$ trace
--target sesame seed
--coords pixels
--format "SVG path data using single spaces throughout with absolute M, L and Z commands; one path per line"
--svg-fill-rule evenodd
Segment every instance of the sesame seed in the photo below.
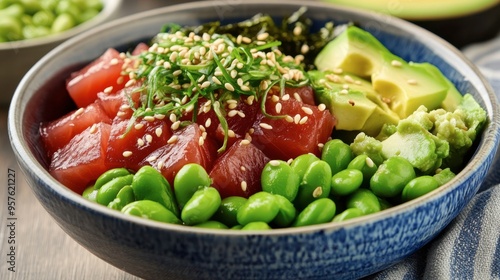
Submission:
M 146 160 L 150 162 L 153 161 L 155 161 L 157 158 L 157 156 L 151 156 L 146 159 Z
M 140 147 L 144 145 L 145 143 L 143 139 L 142 138 L 138 138 L 137 141 L 137 145 Z
M 104 90 L 104 93 L 111 93 L 113 89 L 113 86 L 108 86 L 110 87 L 106 87 Z
M 349 94 L 349 91 L 345 89 L 343 89 L 338 93 L 346 95 L 347 94 Z
M 241 139 L 240 145 L 246 145 L 250 144 L 250 141 L 247 139 L 243 139 L 242 141 Z
M 210 41 L 211 37 L 208 33 L 205 33 L 202 35 L 202 39 L 205 41 Z
M 200 86 L 200 88 L 205 89 L 203 88 L 207 88 L 212 84 L 208 81 L 203 82 Z
M 122 76 L 118 77 L 116 82 L 119 86 L 120 85 L 124 82 L 124 78 L 125 77 Z
M 235 117 L 233 116 L 237 115 L 237 110 L 232 110 L 228 112 L 228 116 L 231 117 Z
M 296 114 L 293 119 L 295 124 L 298 124 L 301 119 L 301 118 L 300 114 Z
M 74 112 L 71 117 L 71 119 L 73 119 L 80 115 L 84 112 L 84 108 L 80 108 Z
M 241 189 L 245 192 L 247 189 L 247 182 L 246 181 L 242 181 L 241 184 Z
M 237 44 L 241 44 L 242 42 L 242 35 L 241 34 L 237 36 L 236 41 Z
M 275 109 L 277 113 L 280 113 L 282 109 L 282 104 L 278 102 L 277 104 L 276 102 Z
M 318 143 L 317 145 L 319 150 L 321 151 L 323 149 L 324 145 L 324 143 Z
M 92 135 L 93 134 L 97 132 L 97 124 L 94 123 L 91 127 L 89 131 Z
M 246 167 L 244 166 L 240 166 L 240 170 L 242 171 L 246 171 Z
M 205 132 L 206 132 L 206 128 L 202 125 L 200 123 L 199 127 L 200 131 Z
M 236 136 L 234 131 L 229 129 L 227 133 L 228 137 L 233 138 Z
M 237 111 L 238 116 L 242 118 L 246 117 L 245 116 L 244 112 L 240 111 Z
M 274 102 L 278 102 L 279 100 L 279 96 L 275 95 L 274 94 L 271 98 L 272 101 Z
M 375 164 L 371 158 L 369 157 L 368 156 L 365 160 L 366 165 L 371 168 L 371 166 L 372 168 Z
M 312 194 L 313 197 L 316 198 L 320 197 L 322 195 L 323 191 L 323 189 L 319 186 L 316 188 L 315 188 Z
M 145 116 L 144 119 L 145 120 L 149 122 L 151 122 L 155 120 L 154 116 Z
M 175 121 L 177 122 L 172 123 L 171 128 L 173 131 L 177 130 L 180 126 L 181 121 L 180 123 L 180 121 Z
M 308 118 L 308 116 L 305 116 L 301 118 L 299 122 L 299 124 L 303 124 L 307 122 Z
M 302 28 L 298 25 L 296 26 L 295 26 L 293 30 L 293 34 L 296 36 L 299 36 L 302 32 Z
M 314 114 L 313 113 L 313 110 L 311 108 L 307 107 L 301 107 L 302 111 L 307 114 L 310 115 Z
M 285 118 L 286 121 L 290 123 L 294 122 L 294 118 L 289 115 L 288 114 Z
M 205 122 L 205 127 L 208 127 L 206 128 L 210 127 L 211 123 L 212 123 L 211 118 L 208 118 Z
M 260 123 L 259 125 L 261 128 L 271 130 L 272 128 L 272 126 L 266 123 Z
M 132 155 L 132 152 L 130 151 L 125 151 L 122 153 L 123 157 L 128 157 Z
M 301 53 L 304 54 L 308 53 L 309 51 L 309 46 L 307 44 L 303 44 L 305 45 L 302 45 L 301 49 Z
M 156 137 L 160 137 L 161 136 L 163 131 L 161 130 L 163 129 L 159 127 L 155 129 L 155 134 L 158 136 Z
M 414 79 L 410 79 L 406 81 L 408 82 L 407 83 L 411 85 L 416 85 L 419 83 Z
M 261 33 L 257 35 L 257 40 L 261 40 L 262 41 L 266 40 L 269 36 L 269 33 L 265 32 L 266 33 Z
M 136 80 L 132 79 L 130 80 L 128 80 L 125 85 L 125 87 L 129 87 L 135 84 L 136 82 Z
M 293 158 L 291 158 L 287 160 L 287 164 L 289 165 L 293 162 Z
M 269 164 L 272 166 L 276 166 L 275 167 L 280 165 L 280 162 L 277 160 L 271 160 L 270 162 L 269 160 Z
M 326 105 L 322 103 L 318 105 L 318 109 L 321 111 L 327 110 L 326 109 Z
M 234 91 L 235 90 L 232 84 L 228 83 L 225 83 L 224 86 L 227 90 L 232 91 Z
M 240 90 L 246 91 L 250 91 L 250 88 L 248 86 L 244 85 L 243 84 L 240 88 L 242 89 Z
M 134 128 L 137 130 L 141 129 L 144 125 L 145 124 L 139 123 L 138 123 L 134 125 Z
M 255 96 L 253 95 L 251 95 L 246 98 L 246 102 L 248 105 L 252 105 L 254 100 L 255 100 Z
M 242 41 L 243 43 L 248 44 L 252 42 L 251 38 L 245 37 L 246 36 L 242 37 Z
M 119 62 L 120 61 L 116 58 L 114 58 L 110 60 L 110 65 L 117 65 Z
M 164 162 L 162 161 L 158 161 L 157 163 L 157 167 L 158 169 L 162 169 L 162 168 L 164 164 Z
M 236 108 L 238 105 L 237 103 L 229 103 L 228 108 L 228 109 L 232 110 Z
M 146 134 L 145 136 L 146 142 L 151 143 L 153 139 L 151 135 L 150 134 Z
M 120 111 L 119 112 L 118 111 L 116 115 L 119 117 L 122 117 L 126 115 L 126 112 Z
M 401 67 L 402 65 L 402 63 L 400 61 L 396 60 L 392 60 L 391 63 L 392 66 L 397 67 Z
M 178 138 L 178 136 L 176 135 L 174 135 L 168 139 L 167 142 L 169 144 L 171 144 L 177 142 Z
M 285 94 L 280 98 L 285 101 L 286 101 L 290 99 L 290 95 L 289 94 Z
M 349 75 L 345 75 L 344 78 L 345 81 L 349 83 L 354 83 L 354 79 L 350 76 Z
M 201 135 L 199 138 L 199 139 L 198 143 L 200 147 L 201 146 L 204 144 L 204 139 Z

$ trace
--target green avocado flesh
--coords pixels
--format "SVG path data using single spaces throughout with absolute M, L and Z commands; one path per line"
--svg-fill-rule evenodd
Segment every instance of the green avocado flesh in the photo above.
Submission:
M 359 130 L 371 135 L 376 135 L 385 123 L 394 124 L 412 114 L 416 109 L 422 105 L 431 110 L 442 107 L 446 110 L 454 110 L 461 100 L 462 96 L 451 82 L 441 72 L 438 68 L 428 63 L 421 63 L 407 62 L 392 53 L 386 48 L 371 34 L 355 26 L 350 26 L 336 38 L 326 45 L 314 61 L 318 71 L 311 71 L 310 75 L 313 85 L 317 93 L 317 99 L 328 107 L 338 120 L 337 129 L 342 130 Z
M 498 4 L 498 0 L 442 0 L 438 1 L 430 0 L 401 0 L 397 1 L 385 0 L 327 0 L 327 2 L 370 10 L 412 20 L 415 20 L 457 17 L 479 12 Z

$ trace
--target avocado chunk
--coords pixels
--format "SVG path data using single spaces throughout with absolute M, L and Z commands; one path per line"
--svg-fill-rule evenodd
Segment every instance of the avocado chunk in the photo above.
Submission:
M 374 90 L 381 95 L 382 100 L 387 103 L 392 110 L 399 115 L 400 118 L 405 118 L 411 114 L 422 105 L 431 110 L 439 108 L 448 93 L 449 87 L 445 80 L 437 78 L 432 75 L 423 67 L 415 63 L 408 63 L 398 60 L 384 61 L 379 69 L 372 74 L 372 82 Z
M 348 72 L 370 81 L 375 91 L 383 102 L 402 119 L 408 116 L 422 104 L 431 110 L 439 108 L 447 97 L 449 92 L 454 93 L 446 103 L 451 103 L 448 107 L 452 108 L 457 100 L 455 93 L 459 94 L 454 87 L 450 90 L 451 82 L 437 69 L 428 64 L 408 62 L 390 52 L 380 41 L 368 32 L 356 26 L 348 26 L 344 31 L 326 45 L 320 52 L 314 62 L 319 71 L 334 71 L 335 73 Z
M 375 136 L 379 133 L 382 126 L 387 123 L 393 124 L 397 124 L 399 120 L 399 116 L 389 109 L 388 105 L 381 101 L 380 96 L 374 90 L 371 83 L 353 74 L 345 74 L 339 75 L 329 71 L 310 71 L 309 75 L 316 93 L 316 98 L 319 103 L 325 104 L 337 119 L 336 129 L 350 131 L 362 131 L 371 136 Z

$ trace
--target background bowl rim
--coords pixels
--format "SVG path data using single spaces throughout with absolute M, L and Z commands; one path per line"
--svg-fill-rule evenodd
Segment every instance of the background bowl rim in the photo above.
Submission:
M 103 23 L 111 17 L 120 7 L 122 3 L 122 0 L 103 0 L 103 9 L 94 17 L 72 28 L 62 32 L 41 37 L 37 38 L 5 42 L 0 43 L 0 51 L 17 49 L 20 50 L 39 46 L 44 45 L 55 43 L 63 41 L 88 30 Z
M 200 228 L 163 223 L 126 215 L 119 212 L 91 202 L 66 187 L 53 178 L 29 151 L 28 145 L 24 140 L 22 129 L 22 116 L 15 116 L 26 105 L 22 103 L 26 96 L 22 93 L 27 87 L 30 77 L 36 74 L 43 62 L 51 59 L 60 51 L 94 34 L 111 29 L 115 26 L 128 22 L 132 22 L 146 17 L 176 12 L 185 10 L 209 8 L 221 1 L 198 1 L 173 5 L 141 12 L 111 21 L 86 31 L 62 43 L 47 54 L 31 68 L 21 81 L 15 92 L 10 106 L 8 120 L 8 131 L 12 147 L 20 165 L 35 173 L 44 186 L 62 198 L 82 209 L 93 211 L 105 216 L 129 222 L 137 226 L 151 227 L 157 230 L 165 230 L 196 234 L 211 234 L 221 236 L 244 236 L 252 234 L 265 235 L 278 235 L 305 234 L 320 231 L 332 231 L 362 226 L 367 223 L 375 223 L 381 220 L 392 217 L 422 206 L 428 202 L 436 200 L 460 186 L 481 164 L 485 156 L 496 151 L 496 146 L 494 142 L 498 142 L 500 127 L 500 115 L 497 98 L 488 82 L 475 65 L 453 46 L 434 34 L 407 21 L 387 15 L 382 15 L 396 23 L 399 29 L 428 37 L 433 45 L 458 57 L 479 79 L 484 87 L 477 90 L 487 95 L 492 104 L 485 104 L 489 120 L 479 144 L 483 149 L 481 153 L 475 152 L 468 164 L 469 170 L 459 172 L 460 177 L 454 179 L 445 185 L 424 196 L 386 210 L 339 223 L 330 223 L 294 228 L 273 229 L 272 231 L 235 231 Z M 272 0 L 250 0 L 243 2 L 243 6 L 274 5 L 278 4 L 296 7 L 305 6 L 335 10 L 339 10 L 360 15 L 367 18 L 379 15 L 378 13 L 320 2 L 312 2 L 305 4 Z M 485 136 L 489 136 L 496 137 L 487 141 Z M 427 47 L 431 47 L 428 42 Z

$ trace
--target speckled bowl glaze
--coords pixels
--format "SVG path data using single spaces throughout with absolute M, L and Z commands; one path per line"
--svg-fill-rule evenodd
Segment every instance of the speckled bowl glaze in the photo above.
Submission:
M 431 33 L 399 19 L 315 2 L 267 1 L 248 0 L 235 2 L 227 1 L 188 3 L 145 12 L 112 22 L 68 40 L 44 57 L 28 72 L 15 92 L 9 112 L 9 132 L 13 148 L 23 171 L 37 198 L 60 226 L 80 244 L 105 261 L 132 274 L 148 279 L 354 279 L 374 273 L 390 266 L 406 257 L 433 239 L 462 209 L 478 190 L 494 159 L 499 141 L 500 113 L 495 95 L 475 67 L 458 51 Z M 256 231 L 247 232 L 224 230 L 213 230 L 158 223 L 128 216 L 87 201 L 59 183 L 47 173 L 47 161 L 43 155 L 38 129 L 39 123 L 62 115 L 71 100 L 62 92 L 65 77 L 79 66 L 99 56 L 108 47 L 128 48 L 140 40 L 155 35 L 164 23 L 170 22 L 193 25 L 210 20 L 220 19 L 228 22 L 249 17 L 260 12 L 269 13 L 279 18 L 298 10 L 302 5 L 308 5 L 307 15 L 317 21 L 334 20 L 338 22 L 355 21 L 378 37 L 389 49 L 408 60 L 430 62 L 438 66 L 456 85 L 461 92 L 470 92 L 488 112 L 489 121 L 467 166 L 457 177 L 440 189 L 407 203 L 378 213 L 341 223 L 260 232 Z

